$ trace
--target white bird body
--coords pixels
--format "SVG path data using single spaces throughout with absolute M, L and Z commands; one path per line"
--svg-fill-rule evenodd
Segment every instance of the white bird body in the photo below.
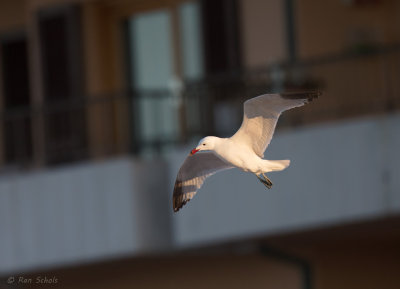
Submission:
M 231 165 L 240 169 L 246 172 L 251 172 L 257 175 L 273 171 L 282 170 L 288 166 L 289 166 L 290 162 L 289 160 L 277 161 L 264 160 L 254 153 L 254 151 L 248 146 L 242 143 L 238 143 L 230 138 L 206 137 L 209 139 L 206 141 L 213 141 L 215 145 L 212 151 L 217 157 Z
M 290 160 L 267 160 L 263 159 L 265 150 L 268 146 L 272 138 L 279 116 L 284 111 L 296 107 L 301 106 L 319 96 L 320 92 L 294 92 L 296 93 L 274 94 L 266 94 L 245 101 L 244 106 L 244 115 L 242 124 L 239 130 L 230 138 L 221 138 L 213 136 L 209 136 L 202 139 L 197 146 L 185 160 L 178 173 L 174 188 L 173 197 L 173 208 L 175 212 L 192 199 L 207 177 L 219 171 L 234 168 L 238 168 L 246 172 L 254 173 L 258 178 L 267 188 L 271 188 L 272 183 L 265 174 L 274 171 L 281 171 L 290 165 Z

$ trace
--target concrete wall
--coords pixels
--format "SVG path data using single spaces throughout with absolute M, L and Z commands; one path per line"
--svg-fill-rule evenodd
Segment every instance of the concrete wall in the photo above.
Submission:
M 400 156 L 400 115 L 392 115 L 310 127 L 279 132 L 267 152 L 267 157 L 273 159 L 291 158 L 292 164 L 288 170 L 270 176 L 275 185 L 268 192 L 253 175 L 234 170 L 212 176 L 198 194 L 183 210 L 172 216 L 171 193 L 176 173 L 191 147 L 183 147 L 168 156 L 168 161 L 140 161 L 129 157 L 14 175 L 0 176 L 0 275 L 10 272 L 73 264 L 115 257 L 140 254 L 145 252 L 185 247 L 256 235 L 267 235 L 398 214 L 400 210 L 400 181 L 398 177 Z M 344 5 L 341 1 L 326 1 L 306 0 L 297 2 L 296 26 L 299 56 L 303 58 L 340 52 L 351 43 L 354 32 L 367 29 L 378 43 L 386 44 L 399 41 L 399 0 L 377 1 L 377 6 L 352 7 Z M 117 33 L 120 21 L 136 12 L 174 5 L 180 1 L 127 1 L 57 0 L 56 3 L 83 2 L 85 46 L 86 87 L 88 94 L 100 94 L 118 90 L 123 86 L 121 46 Z M 246 67 L 252 68 L 286 58 L 285 23 L 280 17 L 285 12 L 281 1 L 240 0 L 241 9 L 244 61 Z M 25 29 L 31 45 L 32 79 L 34 104 L 41 102 L 41 84 L 35 13 L 40 8 L 51 4 L 53 0 L 19 0 L 0 3 L 0 33 L 4 34 Z M 104 132 L 97 119 L 104 112 L 100 110 L 91 115 L 91 146 L 110 138 Z M 340 78 L 334 87 L 340 87 L 344 75 Z M 101 151 L 93 156 L 105 154 Z
M 395 114 L 306 127 L 278 132 L 266 154 L 269 159 L 291 159 L 292 165 L 285 171 L 269 175 L 275 185 L 269 191 L 252 175 L 233 170 L 212 176 L 189 204 L 176 214 L 172 214 L 171 195 L 176 173 L 191 146 L 182 147 L 168 154 L 165 160 L 152 160 L 142 161 L 128 157 L 100 162 L 94 162 L 13 175 L 3 175 L 0 179 L 0 274 L 68 264 L 83 263 L 95 260 L 182 248 L 227 240 L 246 238 L 257 235 L 264 236 L 284 232 L 290 232 L 400 214 L 400 179 L 396 177 L 399 171 L 400 155 L 396 152 L 400 146 L 400 114 Z
M 147 162 L 133 161 L 129 158 L 89 164 L 77 165 L 14 176 L 3 176 L 0 180 L 0 273 L 35 269 L 45 267 L 85 262 L 112 257 L 157 250 L 170 246 L 170 231 L 168 216 L 166 209 L 167 197 L 160 193 L 163 189 L 163 178 L 165 165 L 153 161 L 150 167 Z M 151 176 L 158 176 L 156 183 Z
M 282 172 L 269 174 L 274 184 L 271 190 L 266 190 L 254 175 L 234 169 L 217 174 L 208 179 L 201 190 L 189 204 L 173 216 L 175 240 L 178 246 L 190 246 L 230 239 L 239 239 L 254 235 L 267 235 L 348 222 L 391 215 L 400 213 L 400 180 L 396 177 L 400 169 L 400 155 L 398 151 L 400 144 L 400 115 L 366 118 L 283 131 L 278 133 L 266 153 L 267 159 L 289 159 L 293 162 L 288 169 Z M 184 157 L 183 153 L 179 159 L 179 163 Z

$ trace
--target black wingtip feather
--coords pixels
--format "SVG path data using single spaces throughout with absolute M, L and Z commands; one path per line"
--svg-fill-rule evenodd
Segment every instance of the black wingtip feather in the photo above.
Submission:
M 173 210 L 175 213 L 179 211 L 186 203 L 190 201 L 189 197 L 188 199 L 183 193 L 182 195 L 174 196 L 173 197 Z
M 183 192 L 183 188 L 182 183 L 183 182 L 177 181 L 175 183 L 173 195 L 173 202 L 172 200 L 173 206 L 173 210 L 174 212 L 178 212 L 190 199 L 187 194 Z
M 319 90 L 311 90 L 309 91 L 291 91 L 280 93 L 280 94 L 283 98 L 290 99 L 307 99 L 308 102 L 310 102 L 314 99 L 318 98 L 323 93 Z

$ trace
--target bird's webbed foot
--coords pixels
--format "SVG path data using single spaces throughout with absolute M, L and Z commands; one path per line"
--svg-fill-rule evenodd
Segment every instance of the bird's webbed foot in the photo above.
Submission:
M 261 176 L 257 175 L 256 175 L 258 179 L 259 179 L 261 183 L 265 185 L 268 189 L 272 189 L 271 188 L 273 184 L 271 180 L 264 174 L 259 175 Z

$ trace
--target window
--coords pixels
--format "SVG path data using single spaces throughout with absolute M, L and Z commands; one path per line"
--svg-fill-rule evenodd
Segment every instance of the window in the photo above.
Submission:
M 39 32 L 42 64 L 45 113 L 44 117 L 45 133 L 45 147 L 46 163 L 51 164 L 80 159 L 86 156 L 87 150 L 85 110 L 84 109 L 82 56 L 80 16 L 78 7 L 69 7 L 67 8 L 46 10 L 39 13 Z
M 30 103 L 30 91 L 28 65 L 27 44 L 25 35 L 21 34 L 5 36 L 0 42 L 1 60 L 1 69 L 3 96 L 3 120 L 2 124 L 3 128 L 3 150 L 4 160 L 6 164 L 15 164 L 28 163 L 32 158 L 32 147 L 31 118 L 29 109 Z
M 240 69 L 241 67 L 240 41 L 238 17 L 238 4 L 236 0 L 222 0 L 218 1 L 210 0 L 201 0 L 201 9 L 203 33 L 205 58 L 206 73 L 211 74 L 231 71 Z
M 136 14 L 129 18 L 127 22 L 127 37 L 129 64 L 129 87 L 133 92 L 133 123 L 134 147 L 135 151 L 148 151 L 152 153 L 155 148 L 159 149 L 186 137 L 186 130 L 193 131 L 200 131 L 199 127 L 209 127 L 213 109 L 206 100 L 200 101 L 201 95 L 183 98 L 180 92 L 183 81 L 194 82 L 202 82 L 208 74 L 224 73 L 240 69 L 241 63 L 240 58 L 236 0 L 230 0 L 212 1 L 204 0 L 187 2 L 173 7 Z M 211 116 L 204 119 L 204 115 Z

